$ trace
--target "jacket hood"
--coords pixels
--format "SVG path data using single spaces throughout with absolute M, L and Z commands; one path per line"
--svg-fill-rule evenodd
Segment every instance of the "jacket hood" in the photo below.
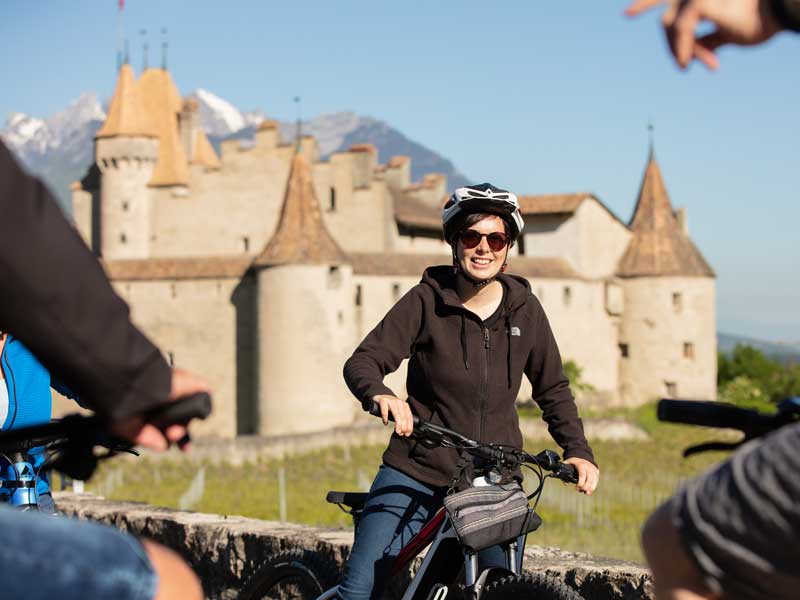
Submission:
M 456 291 L 456 277 L 451 266 L 434 266 L 426 269 L 420 282 L 431 287 L 444 303 L 452 307 L 462 308 L 462 303 Z M 505 306 L 506 312 L 511 312 L 521 307 L 532 294 L 531 287 L 527 279 L 518 276 L 501 273 L 496 278 L 505 285 L 507 292 Z

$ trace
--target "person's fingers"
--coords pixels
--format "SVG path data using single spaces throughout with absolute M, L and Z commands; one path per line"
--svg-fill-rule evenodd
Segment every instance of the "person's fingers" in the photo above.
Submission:
M 695 54 L 694 48 L 695 44 L 695 31 L 701 20 L 701 16 L 698 8 L 691 3 L 682 3 L 677 13 L 673 24 L 674 38 L 674 53 L 680 67 L 685 69 L 689 64 Z
M 663 30 L 670 52 L 677 61 L 677 55 L 675 42 L 676 38 L 676 33 L 674 24 L 677 14 L 677 7 L 671 3 L 668 8 L 662 15 L 661 19 Z
M 694 44 L 693 53 L 694 58 L 701 62 L 709 69 L 713 71 L 719 69 L 719 61 L 714 51 L 707 48 L 697 42 Z
M 666 0 L 635 0 L 625 9 L 624 14 L 630 17 L 634 17 L 653 8 L 658 5 L 663 4 Z
M 170 399 L 175 399 L 203 392 L 211 393 L 211 388 L 207 381 L 191 372 L 180 368 L 173 368 L 172 373 L 171 384 Z
M 162 451 L 168 449 L 168 444 L 167 440 L 162 433 L 155 426 L 148 424 L 144 424 L 136 436 L 132 440 L 136 445 L 158 451 Z
M 380 408 L 382 421 L 385 426 L 388 425 L 389 421 L 388 417 L 389 415 L 389 401 L 385 398 L 381 398 L 379 401 Z

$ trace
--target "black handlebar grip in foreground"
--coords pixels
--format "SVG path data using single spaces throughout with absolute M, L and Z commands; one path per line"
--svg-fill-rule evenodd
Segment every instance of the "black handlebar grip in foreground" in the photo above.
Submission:
M 742 431 L 749 431 L 768 418 L 755 411 L 741 408 L 726 403 L 703 401 L 661 399 L 658 404 L 657 411 L 658 420 L 707 427 L 736 429 Z
M 203 392 L 177 400 L 166 403 L 148 412 L 145 416 L 146 421 L 162 431 L 171 425 L 185 425 L 194 419 L 204 419 L 209 416 L 212 410 L 211 398 L 208 393 Z

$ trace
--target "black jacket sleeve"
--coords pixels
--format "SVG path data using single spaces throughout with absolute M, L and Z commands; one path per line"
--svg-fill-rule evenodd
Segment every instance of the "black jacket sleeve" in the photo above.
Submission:
M 346 383 L 353 394 L 361 403 L 364 410 L 369 410 L 374 396 L 383 394 L 395 395 L 393 391 L 383 383 L 383 378 L 397 369 L 405 358 L 409 358 L 422 318 L 422 301 L 417 287 L 411 290 L 401 298 L 374 329 L 365 338 L 346 362 L 343 371 Z
M 130 322 L 128 306 L 113 290 L 99 263 L 67 220 L 42 183 L 23 172 L 6 147 L 0 142 L 0 327 L 14 334 L 55 374 L 102 416 L 116 419 L 142 412 L 166 400 L 169 392 L 171 372 L 157 348 Z

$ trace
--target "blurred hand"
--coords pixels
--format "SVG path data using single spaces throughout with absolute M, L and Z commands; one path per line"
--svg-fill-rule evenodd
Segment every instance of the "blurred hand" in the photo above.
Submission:
M 391 413 L 395 422 L 395 432 L 401 436 L 410 436 L 413 430 L 413 415 L 407 402 L 391 395 L 376 395 L 372 400 L 379 404 L 384 425 L 388 425 L 389 421 L 388 417 Z
M 625 11 L 626 15 L 633 17 L 664 3 L 666 8 L 662 16 L 662 22 L 670 50 L 680 68 L 685 69 L 694 58 L 698 60 L 714 71 L 720 66 L 715 50 L 726 43 L 746 46 L 760 44 L 782 30 L 774 16 L 768 0 L 634 0 Z M 709 21 L 716 26 L 714 32 L 698 37 L 694 34 L 701 21 Z
M 599 478 L 599 470 L 594 464 L 587 460 L 576 457 L 565 459 L 564 462 L 575 466 L 578 474 L 578 481 L 576 489 L 580 492 L 590 495 L 594 492 L 598 484 Z
M 112 434 L 130 441 L 136 445 L 158 451 L 166 450 L 172 444 L 178 442 L 188 434 L 188 427 L 181 425 L 170 425 L 163 433 L 153 425 L 146 423 L 143 416 L 134 416 L 113 423 L 110 429 Z M 172 370 L 171 390 L 169 400 L 173 401 L 201 392 L 211 393 L 211 389 L 208 383 L 203 379 L 185 370 L 176 368 Z M 181 449 L 185 451 L 189 449 L 187 444 L 182 444 Z

